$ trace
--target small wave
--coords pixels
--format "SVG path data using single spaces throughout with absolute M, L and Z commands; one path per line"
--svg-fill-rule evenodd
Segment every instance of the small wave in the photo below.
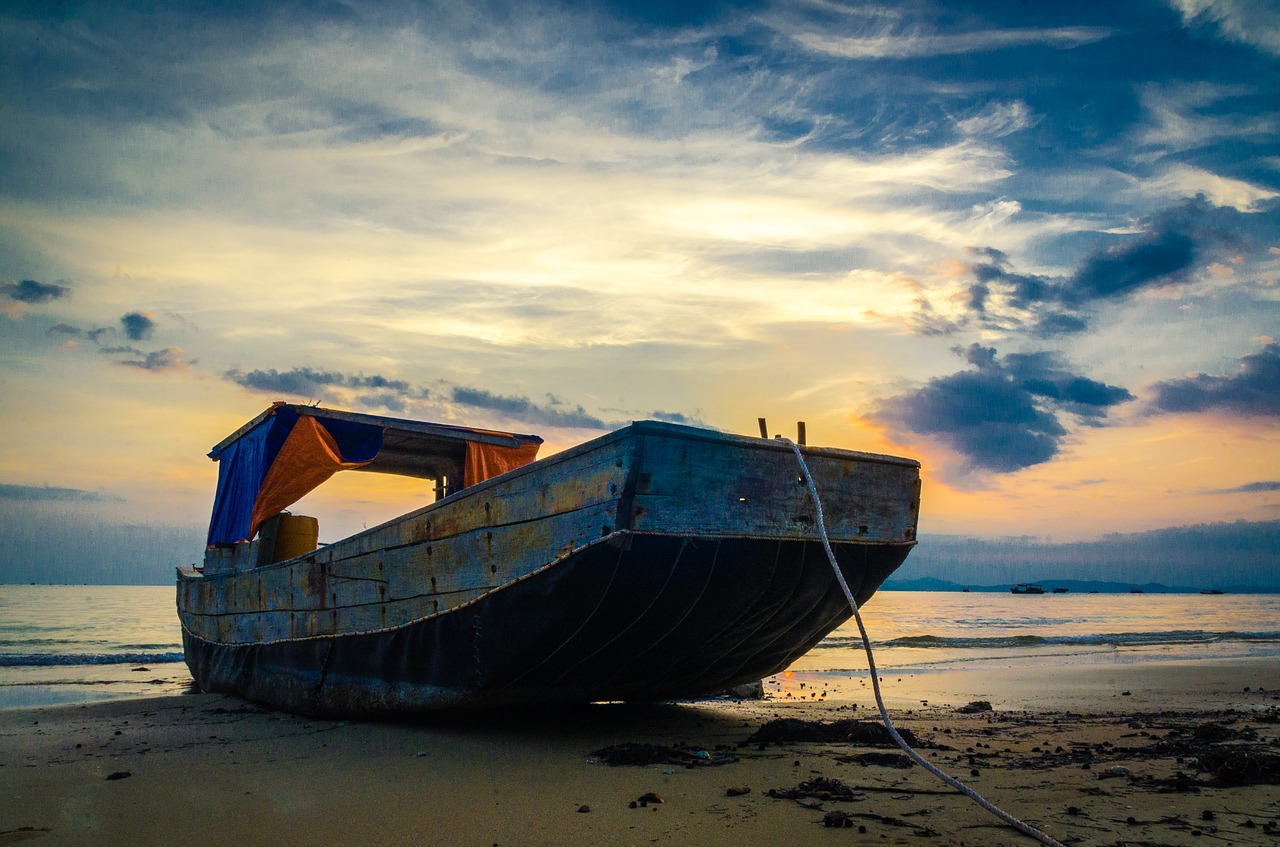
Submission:
M 43 667 L 130 664 L 156 664 L 182 662 L 185 655 L 181 652 L 130 652 L 128 653 L 88 653 L 82 654 L 50 653 L 0 654 L 0 667 Z
M 1066 646 L 1113 646 L 1117 647 L 1201 644 L 1230 642 L 1265 643 L 1280 642 L 1280 631 L 1255 632 L 1180 630 L 1161 632 L 1139 632 L 1053 636 L 1029 635 L 978 637 L 945 637 L 933 635 L 910 636 L 874 642 L 873 646 L 879 648 L 903 647 L 925 649 L 981 649 L 1028 648 Z M 861 640 L 855 637 L 833 636 L 819 642 L 818 649 L 847 649 L 861 646 Z

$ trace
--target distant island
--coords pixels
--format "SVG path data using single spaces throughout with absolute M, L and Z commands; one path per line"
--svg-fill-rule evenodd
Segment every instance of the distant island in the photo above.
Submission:
M 1249 594 L 1280 593 L 1280 589 L 1251 585 L 1236 585 L 1208 588 L 1202 586 L 1168 585 L 1156 582 L 1137 583 L 1091 580 L 1061 579 L 1042 578 L 1033 580 L 1032 584 L 1042 587 L 1045 594 L 1060 593 L 1102 593 L 1182 594 L 1195 593 Z M 881 590 L 900 591 L 933 591 L 991 593 L 1010 593 L 1014 584 L 1006 583 L 983 585 L 963 584 L 934 577 L 924 577 L 913 579 L 903 579 L 891 578 L 883 584 Z
M 1138 589 L 1148 592 L 1194 592 L 1217 589 L 1227 593 L 1280 593 L 1280 521 L 1238 522 L 1168 528 L 1140 533 L 1112 534 L 1094 541 L 1053 542 L 1033 537 L 984 538 L 920 533 L 920 543 L 884 587 L 891 590 L 936 590 L 1007 591 L 1016 583 L 1037 583 L 1047 590 L 1061 586 L 1073 591 L 1125 592 Z

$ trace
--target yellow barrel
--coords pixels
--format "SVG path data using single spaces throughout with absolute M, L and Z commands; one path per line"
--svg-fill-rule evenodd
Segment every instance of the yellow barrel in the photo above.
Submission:
M 316 549 L 318 538 L 318 521 L 315 517 L 290 514 L 286 512 L 282 512 L 264 521 L 260 527 L 257 552 L 255 564 L 261 566 L 303 555 Z
M 318 537 L 318 521 L 316 517 L 282 513 L 277 528 L 273 561 L 281 561 L 305 554 L 317 549 Z

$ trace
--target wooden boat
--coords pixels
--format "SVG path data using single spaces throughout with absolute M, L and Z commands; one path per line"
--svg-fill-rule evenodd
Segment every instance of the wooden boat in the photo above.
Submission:
M 651 701 L 704 697 L 778 673 L 852 615 L 820 543 L 813 504 L 792 450 L 784 443 L 653 421 L 638 422 L 543 460 L 531 461 L 540 438 L 277 403 L 214 448 L 220 478 L 204 566 L 178 568 L 177 599 L 187 664 L 199 686 L 300 713 L 349 716 L 439 709 L 611 701 Z M 823 502 L 826 527 L 840 568 L 861 605 L 899 565 L 915 543 L 919 504 L 919 464 L 912 460 L 836 449 L 804 447 L 804 456 Z M 438 501 L 330 545 L 280 543 L 287 525 L 311 520 L 278 512 L 338 469 L 393 472 L 437 480 Z
M 1016 584 L 1011 589 L 1011 594 L 1016 594 L 1037 595 L 1045 593 L 1044 587 L 1034 584 Z

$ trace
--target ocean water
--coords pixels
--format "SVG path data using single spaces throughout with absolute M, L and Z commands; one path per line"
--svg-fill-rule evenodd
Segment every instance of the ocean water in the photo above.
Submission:
M 1280 595 L 1116 594 L 1012 594 L 884 591 L 877 594 L 862 611 L 879 669 L 930 671 L 972 663 L 1195 661 L 1280 655 Z M 172 586 L 40 586 L 0 585 L 0 709 L 186 692 L 192 685 L 184 661 Z M 867 662 L 855 624 L 850 620 L 792 666 L 796 670 L 837 673 L 865 673 Z

